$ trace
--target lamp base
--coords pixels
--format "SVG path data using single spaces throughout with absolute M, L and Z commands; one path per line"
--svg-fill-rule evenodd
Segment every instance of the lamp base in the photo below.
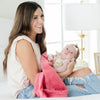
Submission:
M 75 65 L 74 71 L 75 70 L 85 67 L 88 67 L 88 63 L 86 61 L 82 60 L 78 60 Z

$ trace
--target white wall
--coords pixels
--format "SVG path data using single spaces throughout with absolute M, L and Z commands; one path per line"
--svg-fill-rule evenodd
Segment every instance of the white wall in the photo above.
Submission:
M 100 40 L 100 30 L 98 30 L 97 36 L 98 46 L 97 51 L 100 52 L 100 44 L 99 46 Z M 100 4 L 100 0 L 96 0 L 97 4 Z
M 13 20 L 10 19 L 0 18 L 0 80 L 4 80 L 3 77 L 4 79 L 3 74 L 3 70 L 2 72 L 3 64 L 4 54 L 4 50 L 6 47 L 8 43 L 8 37 L 11 30 L 11 28 L 13 24 Z
M 14 18 L 15 12 L 17 8 L 17 7 L 21 2 L 26 1 L 34 1 L 38 3 L 44 8 L 44 0 L 0 0 L 0 17 L 13 19 Z
M 97 33 L 97 42 L 98 40 L 97 48 L 97 52 L 100 52 L 100 30 L 98 30 Z
M 95 0 L 97 1 L 95 2 L 100 4 L 100 0 Z

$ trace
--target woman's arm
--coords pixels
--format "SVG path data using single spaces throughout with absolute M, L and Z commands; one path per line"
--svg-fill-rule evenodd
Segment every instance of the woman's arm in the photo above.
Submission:
M 60 72 L 57 74 L 61 77 L 64 77 L 70 75 L 72 72 L 74 68 L 75 63 L 74 60 L 70 63 L 69 64 L 66 70 L 67 71 L 61 72 Z
M 85 67 L 80 69 L 79 69 L 71 73 L 68 77 L 84 77 L 92 72 L 89 67 Z M 86 88 L 82 85 L 76 85 L 81 88 Z
M 70 77 L 84 77 L 92 72 L 90 68 L 88 67 L 84 67 L 82 68 L 81 68 L 73 72 L 68 76 Z
M 39 71 L 37 62 L 36 57 L 34 53 L 34 51 L 32 47 L 31 43 L 26 40 L 19 40 L 16 46 L 16 53 L 19 59 L 24 71 L 27 76 L 29 81 L 30 81 L 30 84 L 34 85 L 34 83 L 36 75 Z

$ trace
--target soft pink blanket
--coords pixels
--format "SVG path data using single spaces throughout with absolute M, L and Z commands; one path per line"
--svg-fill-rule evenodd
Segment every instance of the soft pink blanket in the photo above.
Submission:
M 50 65 L 50 62 L 49 64 L 47 54 L 45 51 L 44 55 L 43 53 L 41 57 L 41 62 L 42 72 L 38 73 L 35 80 L 34 89 L 35 94 L 40 97 L 67 97 L 68 94 L 68 90 L 65 85 L 56 72 Z

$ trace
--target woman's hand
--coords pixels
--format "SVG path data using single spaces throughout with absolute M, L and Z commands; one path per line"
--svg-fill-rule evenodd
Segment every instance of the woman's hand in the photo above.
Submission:
M 70 62 L 67 68 L 64 72 L 60 72 L 57 74 L 61 77 L 64 77 L 70 75 L 73 71 L 75 63 L 76 63 L 74 59 L 73 59 L 71 63 Z

